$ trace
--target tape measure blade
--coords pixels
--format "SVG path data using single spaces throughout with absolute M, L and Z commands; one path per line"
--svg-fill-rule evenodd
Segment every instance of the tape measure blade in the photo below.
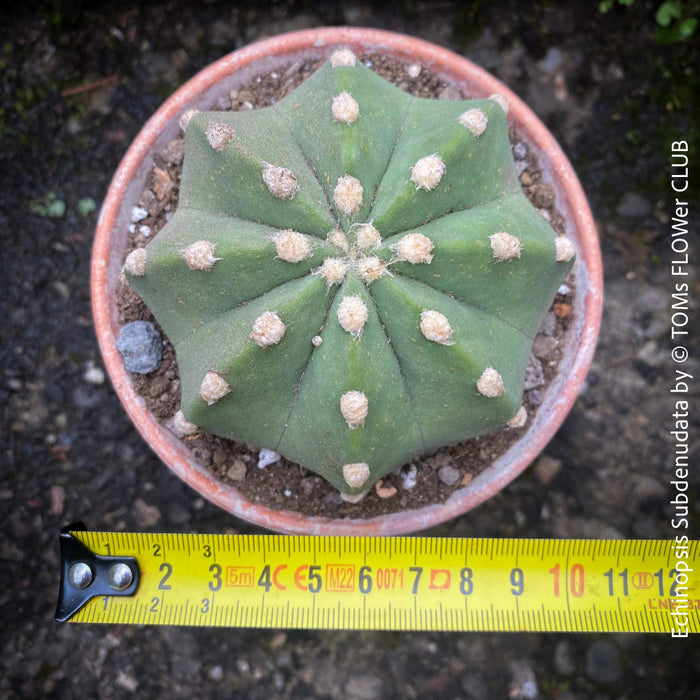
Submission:
M 130 598 L 96 597 L 70 619 L 77 622 L 267 628 L 480 631 L 627 631 L 670 632 L 680 617 L 671 615 L 684 599 L 700 599 L 698 542 L 689 542 L 682 559 L 670 541 L 389 538 L 366 538 L 265 535 L 206 535 L 103 533 L 80 532 L 74 535 L 97 555 L 135 556 L 142 573 L 138 591 Z M 691 603 L 687 612 L 687 630 L 698 632 L 698 611 Z M 685 560 L 689 573 L 673 569 Z M 676 578 L 686 585 L 682 592 Z

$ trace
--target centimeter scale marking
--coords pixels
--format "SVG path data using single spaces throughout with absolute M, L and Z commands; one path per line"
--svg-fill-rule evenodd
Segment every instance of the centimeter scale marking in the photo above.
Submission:
M 74 613 L 62 617 L 72 622 L 227 627 L 466 631 L 609 631 L 689 633 L 700 632 L 700 553 L 697 540 L 678 544 L 671 540 L 573 540 L 400 538 L 111 533 L 78 531 L 66 534 L 109 563 L 121 557 L 133 557 L 138 577 L 131 589 L 108 595 L 87 585 L 82 596 L 90 599 Z

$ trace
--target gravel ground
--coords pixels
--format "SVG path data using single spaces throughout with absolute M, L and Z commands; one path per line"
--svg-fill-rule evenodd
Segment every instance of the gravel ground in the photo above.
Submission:
M 700 651 L 691 641 L 646 635 L 366 633 L 69 626 L 53 623 L 58 571 L 57 532 L 64 523 L 82 518 L 91 529 L 186 532 L 251 533 L 257 531 L 197 497 L 160 464 L 127 420 L 103 372 L 91 324 L 88 279 L 90 248 L 96 212 L 123 151 L 146 119 L 178 84 L 219 56 L 251 41 L 287 30 L 341 23 L 387 28 L 420 36 L 458 51 L 495 73 L 531 104 L 569 153 L 588 193 L 599 226 L 606 273 L 605 314 L 599 347 L 586 387 L 564 426 L 532 469 L 479 509 L 428 533 L 441 536 L 670 538 L 672 388 L 670 234 L 673 197 L 669 178 L 670 142 L 685 139 L 691 143 L 693 212 L 697 213 L 698 78 L 690 66 L 698 66 L 698 42 L 661 43 L 654 15 L 658 2 L 617 5 L 603 15 L 594 2 L 536 3 L 525 12 L 518 3 L 401 2 L 336 4 L 325 2 L 222 3 L 211 1 L 194 4 L 125 2 L 106 9 L 90 2 L 28 3 L 13 11 L 0 10 L 0 124 L 1 346 L 2 464 L 0 506 L 6 534 L 0 541 L 0 605 L 2 612 L 1 697 L 372 698 L 644 698 L 697 696 Z M 683 370 L 699 376 L 698 335 L 684 339 L 691 352 Z M 697 474 L 693 475 L 690 536 L 698 538 Z M 697 307 L 698 273 L 691 266 L 688 278 L 693 308 Z M 691 449 L 697 463 L 698 416 L 691 415 Z

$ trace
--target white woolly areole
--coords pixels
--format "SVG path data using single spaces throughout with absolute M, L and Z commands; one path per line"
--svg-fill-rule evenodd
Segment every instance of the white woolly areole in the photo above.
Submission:
M 555 239 L 556 253 L 556 260 L 559 262 L 568 262 L 575 256 L 576 252 L 575 246 L 571 240 L 564 236 L 559 236 Z
M 179 123 L 180 128 L 183 133 L 186 129 L 193 116 L 200 111 L 196 109 L 189 109 L 182 114 L 180 118 Z
M 402 237 L 395 246 L 396 253 L 400 260 L 408 262 L 412 264 L 425 263 L 430 263 L 433 258 L 432 252 L 433 248 L 433 242 L 425 235 L 418 233 L 409 233 Z
M 500 261 L 504 261 L 521 257 L 521 241 L 515 236 L 506 232 L 497 232 L 489 237 L 491 249 L 495 258 Z
M 175 432 L 181 437 L 193 434 L 198 431 L 198 426 L 187 419 L 183 414 L 182 410 L 178 410 L 173 417 L 172 422 L 172 426 Z
M 349 428 L 352 429 L 363 426 L 368 413 L 368 400 L 366 395 L 360 391 L 352 390 L 343 394 L 340 399 L 340 408 L 342 416 L 346 421 Z
M 279 199 L 293 199 L 299 188 L 296 178 L 291 170 L 278 166 L 266 164 L 263 170 L 262 177 L 270 193 L 275 197 Z
M 129 253 L 125 260 L 124 269 L 130 274 L 136 277 L 143 277 L 146 273 L 147 252 L 142 248 L 138 248 Z
M 214 122 L 210 122 L 207 127 L 205 134 L 207 141 L 213 149 L 220 152 L 235 136 L 233 129 L 225 124 Z
M 338 307 L 337 314 L 338 321 L 344 330 L 357 338 L 362 332 L 369 316 L 368 309 L 361 297 L 358 295 L 347 295 L 342 298 Z
M 222 375 L 214 371 L 208 371 L 201 383 L 199 391 L 199 395 L 209 406 L 217 402 L 232 390 Z
M 386 273 L 386 262 L 378 257 L 376 256 L 366 256 L 357 261 L 356 266 L 357 271 L 362 280 L 369 284 L 379 278 Z
M 323 344 L 323 340 L 322 336 L 318 335 L 317 335 L 313 337 L 311 341 L 313 346 L 315 347 L 319 347 Z
M 310 242 L 308 238 L 302 234 L 290 229 L 281 231 L 274 237 L 277 255 L 281 259 L 288 262 L 295 263 L 305 260 L 312 256 L 313 251 Z
M 366 482 L 370 475 L 369 464 L 362 462 L 364 463 L 355 463 L 347 464 L 342 467 L 343 476 L 347 484 L 352 488 L 359 488 Z
M 377 229 L 370 223 L 364 223 L 358 225 L 356 228 L 356 246 L 363 250 L 375 250 L 381 245 L 381 237 Z
M 330 57 L 330 63 L 332 67 L 347 66 L 356 66 L 356 55 L 348 48 L 343 48 L 335 51 Z
M 477 381 L 476 386 L 479 393 L 488 398 L 494 398 L 503 394 L 505 390 L 504 384 L 500 373 L 491 367 L 487 367 Z
M 446 317 L 440 312 L 433 310 L 425 310 L 421 312 L 420 321 L 420 329 L 425 338 L 434 342 L 445 345 L 452 345 L 452 337 L 453 331 Z
M 410 180 L 415 183 L 417 190 L 421 189 L 429 191 L 435 188 L 441 180 L 446 170 L 446 166 L 438 154 L 432 154 L 419 159 L 413 167 Z
M 249 337 L 260 347 L 265 347 L 279 343 L 286 331 L 286 326 L 275 312 L 266 311 L 256 319 Z
M 207 271 L 212 269 L 213 265 L 221 258 L 216 258 L 214 254 L 215 250 L 215 245 L 209 241 L 201 240 L 193 243 L 186 247 L 182 252 L 182 256 L 189 267 L 193 270 Z
M 343 258 L 331 257 L 327 257 L 323 262 L 318 271 L 325 280 L 328 285 L 334 284 L 338 284 L 344 281 L 346 275 L 348 270 L 348 264 Z
M 493 101 L 500 106 L 504 113 L 508 114 L 510 109 L 509 104 L 507 99 L 504 95 L 496 93 L 492 95 L 487 98 Z
M 339 178 L 336 186 L 334 190 L 333 198 L 336 205 L 341 212 L 348 216 L 353 216 L 358 214 L 362 205 L 363 189 L 361 182 L 356 178 L 350 175 L 346 175 Z
M 524 406 L 521 406 L 515 416 L 507 422 L 508 427 L 515 428 L 521 428 L 526 424 L 528 416 L 527 411 Z
M 486 115 L 481 109 L 474 108 L 466 111 L 461 114 L 458 119 L 459 123 L 466 128 L 476 137 L 482 136 L 488 124 L 488 119 Z
M 332 116 L 335 121 L 350 124 L 356 121 L 360 115 L 359 104 L 347 91 L 343 91 L 334 98 L 332 105 Z
M 338 248 L 344 252 L 347 252 L 349 247 L 347 239 L 345 233 L 340 229 L 332 229 L 327 236 L 327 242 L 332 245 Z

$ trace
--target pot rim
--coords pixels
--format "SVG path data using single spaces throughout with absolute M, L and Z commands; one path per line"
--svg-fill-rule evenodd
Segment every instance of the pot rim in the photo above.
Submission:
M 520 474 L 545 447 L 560 426 L 578 396 L 594 354 L 602 312 L 602 262 L 596 229 L 589 205 L 574 170 L 556 140 L 529 107 L 496 78 L 458 54 L 415 37 L 382 30 L 344 27 L 328 27 L 292 32 L 253 43 L 227 55 L 202 70 L 175 92 L 151 117 L 130 146 L 113 177 L 99 215 L 94 242 L 91 269 L 91 289 L 95 327 L 105 366 L 121 401 L 135 426 L 163 462 L 200 494 L 237 517 L 269 529 L 290 534 L 332 535 L 395 535 L 424 530 L 465 513 L 497 493 Z M 133 184 L 142 172 L 149 153 L 169 125 L 223 79 L 258 63 L 281 62 L 309 52 L 314 56 L 326 56 L 336 47 L 349 47 L 357 52 L 379 51 L 423 65 L 481 98 L 497 93 L 505 96 L 509 104 L 509 118 L 539 152 L 540 164 L 556 190 L 557 204 L 567 220 L 567 233 L 576 241 L 579 254 L 575 268 L 577 282 L 576 337 L 567 344 L 566 353 L 570 360 L 563 360 L 530 427 L 519 441 L 469 484 L 453 493 L 445 503 L 364 519 L 329 518 L 273 509 L 247 501 L 235 488 L 219 482 L 208 471 L 189 458 L 189 452 L 175 435 L 158 423 L 134 388 L 116 347 L 118 327 L 113 297 L 122 262 L 115 258 L 113 240 L 124 220 L 124 199 L 135 191 Z M 137 198 L 143 182 L 137 182 Z

